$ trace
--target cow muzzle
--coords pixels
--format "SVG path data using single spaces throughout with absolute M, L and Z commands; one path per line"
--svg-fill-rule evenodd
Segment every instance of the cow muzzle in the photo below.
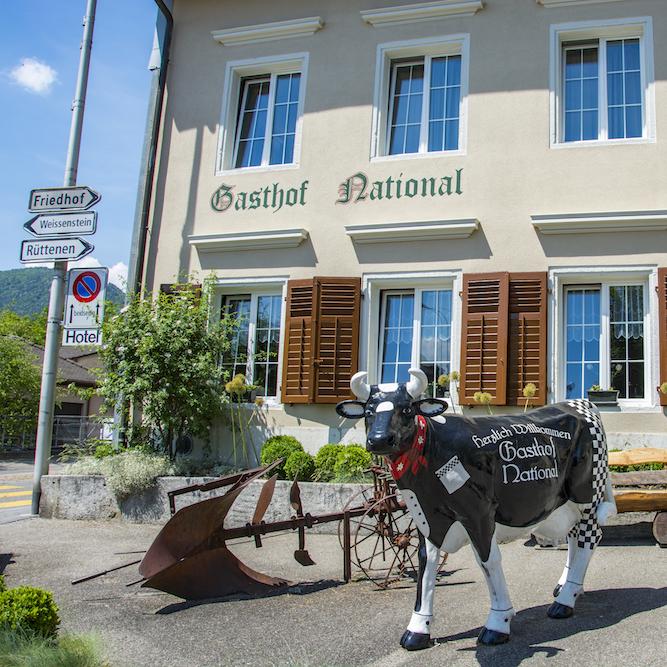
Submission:
M 396 453 L 396 439 L 394 433 L 386 433 L 372 432 L 368 434 L 366 445 L 366 450 L 375 455 L 387 455 Z

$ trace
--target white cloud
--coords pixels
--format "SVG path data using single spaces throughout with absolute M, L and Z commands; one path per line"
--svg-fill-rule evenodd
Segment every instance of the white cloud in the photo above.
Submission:
M 118 262 L 109 268 L 109 282 L 115 285 L 123 291 L 127 291 L 128 266 L 122 262 Z
M 34 58 L 23 58 L 21 63 L 11 70 L 10 76 L 13 81 L 29 92 L 44 95 L 48 94 L 57 80 L 57 72 L 47 64 L 40 61 Z

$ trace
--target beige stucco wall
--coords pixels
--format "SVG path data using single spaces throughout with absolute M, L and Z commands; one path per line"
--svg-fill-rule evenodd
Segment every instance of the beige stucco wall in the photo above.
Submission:
M 147 261 L 147 284 L 150 289 L 183 275 L 231 277 L 340 275 L 353 276 L 379 272 L 449 270 L 468 272 L 542 270 L 566 266 L 667 266 L 665 232 L 543 236 L 531 226 L 530 215 L 655 210 L 667 210 L 667 7 L 664 0 L 629 0 L 545 9 L 533 0 L 487 0 L 484 9 L 473 16 L 375 28 L 361 21 L 360 10 L 407 3 L 384 0 L 331 0 L 327 2 L 176 0 L 173 49 L 170 61 L 167 107 Z M 558 22 L 652 16 L 654 39 L 656 143 L 553 149 L 549 143 L 549 26 Z M 375 162 L 369 161 L 377 44 L 462 33 L 471 35 L 466 154 Z M 226 62 L 303 52 L 309 55 L 299 168 L 248 173 L 215 173 Z M 417 179 L 452 175 L 462 168 L 462 195 L 336 204 L 340 182 L 360 170 L 368 175 L 369 181 L 400 177 Z M 477 218 L 482 227 L 467 239 L 355 246 L 343 230 L 346 224 L 466 219 Z M 187 242 L 189 235 L 304 227 L 311 236 L 296 249 L 198 254 Z M 234 186 L 234 192 L 258 190 L 277 182 L 282 188 L 297 187 L 308 179 L 306 206 L 269 210 L 215 212 L 210 205 L 211 194 L 223 183 Z M 224 47 L 211 38 L 212 30 L 321 15 L 325 27 L 311 36 Z M 667 421 L 657 408 L 649 414 L 613 414 L 605 418 L 609 428 L 619 431 L 664 431 Z M 315 424 L 338 425 L 330 406 L 307 406 L 275 411 L 278 422 L 297 427 L 299 418 Z

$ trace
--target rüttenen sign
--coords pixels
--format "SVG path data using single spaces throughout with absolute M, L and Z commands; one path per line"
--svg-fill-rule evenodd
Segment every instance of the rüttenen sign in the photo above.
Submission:
M 24 240 L 21 245 L 20 262 L 35 262 L 73 260 L 81 258 L 92 252 L 94 246 L 82 239 L 76 238 L 70 239 L 44 239 Z

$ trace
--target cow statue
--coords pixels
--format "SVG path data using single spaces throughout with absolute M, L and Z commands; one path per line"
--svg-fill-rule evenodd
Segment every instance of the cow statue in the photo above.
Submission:
M 436 398 L 420 399 L 427 386 L 427 378 L 420 369 L 411 369 L 408 383 L 368 385 L 365 372 L 354 374 L 350 385 L 358 400 L 343 401 L 335 407 L 339 415 L 351 419 L 365 418 L 368 452 L 387 457 L 393 477 L 420 533 L 419 578 L 415 609 L 399 644 L 409 651 L 431 646 L 430 632 L 433 616 L 433 598 L 440 551 L 453 553 L 469 542 L 485 576 L 491 600 L 490 612 L 477 640 L 486 645 L 501 644 L 509 640 L 511 619 L 515 614 L 504 576 L 498 544 L 534 534 L 549 539 L 568 538 L 567 564 L 554 590 L 555 600 L 546 613 L 555 620 L 571 616 L 595 547 L 601 539 L 600 526 L 616 511 L 608 470 L 606 441 L 598 410 L 588 400 L 571 400 L 519 414 L 470 418 L 457 414 L 444 414 L 448 403 Z

